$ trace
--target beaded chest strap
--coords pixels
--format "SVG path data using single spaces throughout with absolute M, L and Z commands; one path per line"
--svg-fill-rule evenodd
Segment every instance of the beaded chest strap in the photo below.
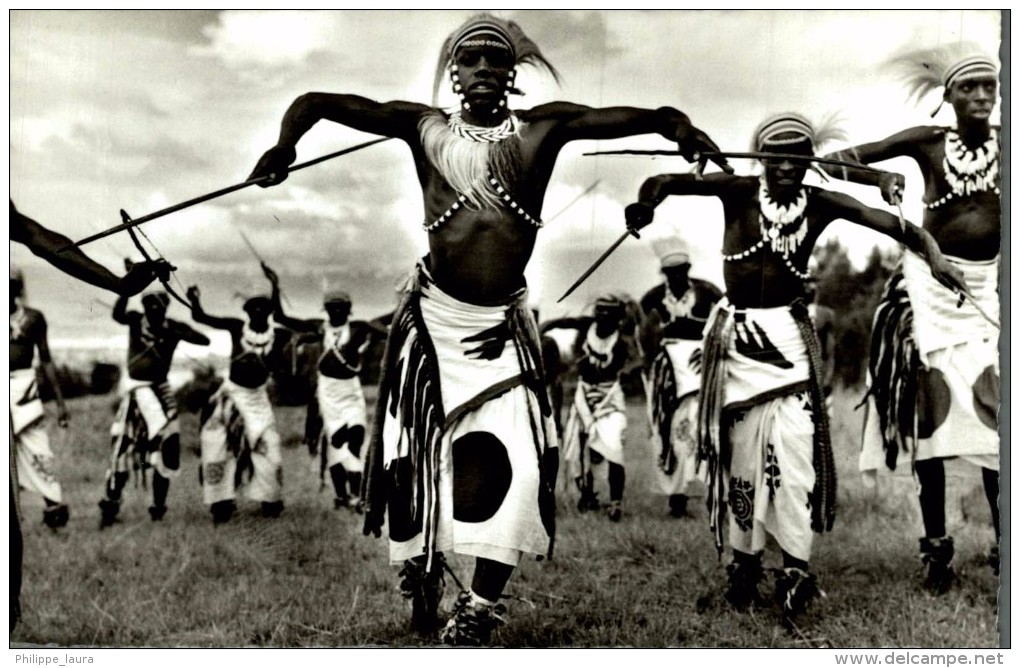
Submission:
M 503 141 L 517 134 L 519 130 L 519 119 L 511 113 L 500 125 L 492 128 L 472 125 L 464 122 L 459 111 L 448 118 L 448 126 L 452 132 L 461 138 L 480 143 L 493 143 Z M 528 214 L 524 209 L 497 180 L 490 171 L 487 175 L 488 183 L 500 197 L 503 206 L 537 228 L 543 227 L 544 223 Z M 423 224 L 424 230 L 431 232 L 451 218 L 467 203 L 467 197 L 460 193 L 451 206 L 433 222 Z

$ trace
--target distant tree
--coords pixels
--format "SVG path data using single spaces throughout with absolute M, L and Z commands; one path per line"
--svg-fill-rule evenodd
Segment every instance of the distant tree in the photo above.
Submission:
M 853 387 L 864 383 L 870 347 L 870 334 L 873 316 L 885 285 L 899 258 L 899 250 L 883 252 L 877 245 L 871 251 L 863 269 L 855 269 L 844 246 L 835 239 L 831 239 L 816 248 L 813 255 L 817 263 L 817 302 L 833 309 L 835 316 L 833 331 L 835 342 L 835 380 L 844 386 Z

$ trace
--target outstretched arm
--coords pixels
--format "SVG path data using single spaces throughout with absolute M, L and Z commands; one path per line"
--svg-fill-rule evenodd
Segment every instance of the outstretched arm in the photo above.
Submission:
M 741 181 L 742 177 L 716 173 L 699 177 L 694 174 L 663 174 L 646 179 L 639 190 L 638 201 L 627 206 L 625 212 L 628 229 L 635 231 L 642 229 L 653 221 L 655 208 L 670 195 L 687 195 L 723 197 Z
M 194 345 L 205 346 L 210 345 L 210 339 L 200 332 L 181 322 L 173 321 L 176 334 L 181 340 Z
M 919 162 L 923 153 L 920 148 L 922 144 L 930 141 L 943 131 L 938 127 L 915 127 L 892 135 L 882 140 L 851 147 L 828 154 L 823 157 L 861 163 L 866 165 L 899 157 L 909 157 Z M 820 168 L 833 177 L 860 184 L 878 187 L 887 203 L 894 204 L 898 202 L 905 183 L 903 175 L 891 172 L 877 172 L 834 165 L 819 164 Z
M 272 176 L 269 182 L 260 184 L 263 188 L 286 180 L 288 168 L 296 158 L 296 144 L 319 120 L 327 120 L 365 132 L 413 141 L 416 136 L 418 118 L 430 108 L 421 104 L 400 101 L 381 103 L 357 95 L 310 92 L 300 96 L 292 103 L 284 115 L 277 144 L 263 155 L 248 179 Z
M 900 219 L 886 212 L 866 206 L 854 198 L 844 194 L 830 191 L 819 191 L 823 199 L 832 209 L 832 218 L 842 218 L 886 235 L 904 244 L 906 248 L 924 258 L 931 268 L 933 277 L 951 290 L 969 293 L 964 278 L 959 269 L 947 261 L 934 238 L 921 227 Z
M 207 314 L 202 307 L 200 300 L 200 292 L 197 286 L 192 286 L 188 288 L 187 297 L 191 304 L 191 313 L 192 317 L 197 323 L 219 329 L 235 332 L 239 331 L 243 324 L 239 319 L 218 317 Z
M 552 117 L 564 119 L 553 135 L 563 143 L 584 139 L 611 139 L 646 134 L 658 134 L 678 144 L 679 151 L 690 162 L 697 162 L 702 152 L 719 151 L 719 147 L 702 131 L 692 125 L 687 115 L 673 107 L 661 107 L 655 110 L 629 107 L 594 108 L 571 103 L 557 102 L 536 108 L 529 114 L 522 116 L 526 120 L 541 120 Z M 717 159 L 717 164 L 731 174 L 732 169 L 724 159 Z
M 11 240 L 25 245 L 35 254 L 69 275 L 90 284 L 118 294 L 130 296 L 140 292 L 157 277 L 158 272 L 171 270 L 165 261 L 137 263 L 122 279 L 90 258 L 77 248 L 68 248 L 73 242 L 64 235 L 49 229 L 18 211 L 10 200 L 9 228 Z
M 354 321 L 360 323 L 359 326 L 366 328 L 366 335 L 370 338 L 374 338 L 378 337 L 383 338 L 389 334 L 389 328 L 380 323 L 377 319 L 369 321 Z

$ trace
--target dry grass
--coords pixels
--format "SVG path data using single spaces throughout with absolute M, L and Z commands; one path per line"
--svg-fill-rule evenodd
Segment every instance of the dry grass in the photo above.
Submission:
M 97 525 L 113 397 L 72 401 L 73 430 L 53 437 L 72 517 L 68 528 L 54 534 L 41 524 L 41 504 L 26 495 L 24 620 L 12 636 L 12 643 L 100 646 L 206 647 L 403 646 L 421 642 L 406 631 L 407 610 L 396 590 L 395 570 L 387 565 L 385 541 L 363 538 L 359 516 L 332 508 L 330 490 L 320 490 L 317 474 L 298 440 L 304 418 L 302 409 L 278 408 L 279 427 L 289 446 L 285 452 L 287 510 L 278 521 L 261 520 L 253 504 L 243 504 L 238 520 L 215 530 L 201 501 L 195 454 L 186 448 L 182 474 L 170 491 L 170 510 L 163 523 L 151 523 L 146 513 L 150 490 L 128 487 L 121 523 L 100 533 Z M 652 456 L 646 445 L 642 406 L 632 403 L 624 521 L 614 525 L 600 515 L 578 515 L 566 490 L 561 488 L 557 553 L 553 562 L 526 561 L 510 582 L 509 621 L 496 638 L 507 647 L 669 647 L 996 647 L 995 579 L 981 561 L 992 540 L 987 506 L 975 480 L 958 483 L 950 512 L 962 583 L 945 597 L 934 599 L 919 591 L 918 526 L 910 479 L 883 480 L 877 491 L 864 488 L 853 468 L 857 426 L 851 396 L 839 395 L 834 410 L 834 432 L 840 467 L 840 512 L 834 532 L 817 539 L 813 566 L 827 595 L 798 633 L 783 632 L 774 609 L 739 615 L 722 603 L 723 563 L 717 558 L 701 505 L 692 508 L 696 517 L 678 521 L 667 516 L 665 500 L 650 493 Z M 189 414 L 182 424 L 184 444 L 196 442 L 197 419 Z M 459 579 L 470 581 L 470 561 L 454 559 Z M 453 601 L 455 586 L 448 577 L 446 604 Z M 778 565 L 770 552 L 767 565 Z

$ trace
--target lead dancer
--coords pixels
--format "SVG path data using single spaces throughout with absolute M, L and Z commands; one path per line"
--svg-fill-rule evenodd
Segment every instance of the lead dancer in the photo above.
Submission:
M 452 113 L 424 104 L 400 101 L 381 103 L 355 95 L 311 93 L 299 97 L 285 113 L 278 144 L 263 156 L 252 174 L 282 181 L 295 158 L 295 144 L 317 121 L 325 119 L 368 132 L 402 139 L 410 148 L 423 194 L 429 250 L 396 315 L 390 336 L 375 430 L 368 453 L 366 532 L 379 535 L 388 507 L 392 562 L 404 564 L 402 589 L 412 601 L 412 625 L 429 631 L 442 588 L 441 551 L 451 549 L 477 558 L 470 592 L 463 593 L 441 637 L 454 644 L 486 644 L 502 615 L 501 594 L 523 553 L 546 554 L 553 528 L 553 491 L 542 460 L 556 455 L 556 439 L 542 378 L 540 350 L 534 319 L 526 306 L 524 274 L 541 224 L 541 205 L 560 149 L 571 141 L 657 133 L 677 143 L 690 160 L 715 146 L 677 109 L 595 108 L 559 101 L 520 111 L 508 107 L 518 65 L 532 64 L 557 77 L 555 70 L 517 24 L 489 15 L 474 16 L 449 36 L 441 50 L 434 90 L 447 75 L 462 106 Z

